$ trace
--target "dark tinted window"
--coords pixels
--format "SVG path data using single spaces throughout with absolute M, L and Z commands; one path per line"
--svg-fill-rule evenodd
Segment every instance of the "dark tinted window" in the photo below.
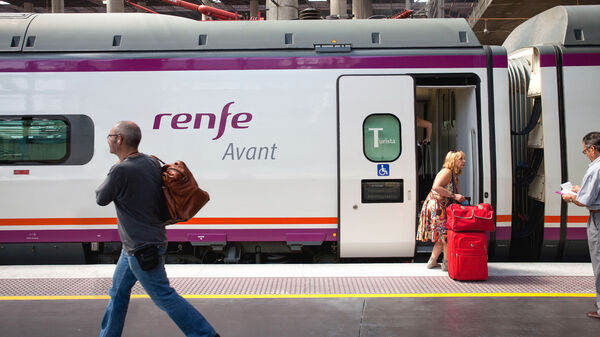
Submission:
M 0 164 L 7 165 L 32 164 L 57 164 L 80 165 L 89 161 L 93 154 L 93 124 L 90 118 L 83 115 L 41 116 L 0 116 Z

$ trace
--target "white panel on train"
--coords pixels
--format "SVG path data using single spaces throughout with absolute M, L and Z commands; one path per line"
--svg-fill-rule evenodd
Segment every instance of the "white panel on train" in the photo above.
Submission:
M 21 218 L 30 213 L 30 203 L 16 200 L 26 179 L 36 186 L 35 203 L 40 214 L 50 217 L 114 217 L 114 207 L 97 207 L 94 200 L 94 191 L 116 160 L 115 156 L 109 153 L 105 135 L 118 120 L 133 120 L 141 126 L 143 138 L 139 149 L 145 153 L 153 154 L 166 161 L 184 160 L 193 171 L 198 181 L 211 195 L 211 202 L 201 211 L 204 217 L 336 217 L 336 181 L 335 74 L 325 71 L 316 74 L 310 71 L 238 72 L 234 75 L 207 71 L 200 74 L 193 72 L 115 72 L 42 74 L 36 77 L 25 75 L 2 76 L 2 80 L 16 87 L 21 83 L 40 86 L 51 81 L 57 89 L 41 95 L 33 95 L 31 114 L 54 113 L 72 114 L 84 112 L 94 120 L 96 133 L 94 158 L 82 170 L 80 166 L 45 166 L 16 181 L 11 170 L 3 169 L 0 178 L 7 193 L 0 199 L 11 206 L 3 209 L 3 217 Z M 56 198 L 56 180 L 68 176 L 72 179 L 60 187 L 69 193 L 60 200 Z M 13 93 L 24 98 L 32 87 L 23 85 L 25 89 Z M 0 106 L 0 110 L 4 115 L 16 110 Z M 297 92 L 302 92 L 308 99 L 298 100 Z M 269 102 L 265 105 L 264 92 L 270 92 Z M 337 224 L 311 226 L 336 228 Z M 298 140 L 309 136 L 310 142 Z M 274 226 L 254 225 L 270 228 Z
M 338 94 L 339 105 L 340 183 L 340 257 L 376 257 L 413 256 L 415 244 L 416 183 L 415 148 L 414 93 L 414 82 L 410 76 L 343 76 L 339 79 Z M 373 147 L 380 149 L 388 145 L 398 150 L 398 156 L 392 154 L 392 158 L 368 159 L 369 154 Z M 378 127 L 371 127 L 369 119 L 380 116 L 384 118 L 391 117 L 390 121 L 385 121 Z M 397 139 L 386 130 L 389 124 L 392 129 L 397 126 Z

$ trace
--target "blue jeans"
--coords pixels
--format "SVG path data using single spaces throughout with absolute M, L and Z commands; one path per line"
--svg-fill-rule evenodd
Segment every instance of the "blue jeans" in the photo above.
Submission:
M 213 337 L 216 333 L 214 329 L 200 313 L 186 300 L 179 295 L 170 285 L 165 270 L 163 256 L 167 248 L 159 247 L 160 262 L 157 267 L 148 271 L 142 270 L 135 256 L 128 256 L 123 249 L 113 276 L 113 282 L 109 294 L 111 298 L 104 314 L 101 327 L 100 337 L 106 337 L 121 336 L 129 303 L 132 288 L 138 280 L 156 305 L 168 314 L 187 337 Z

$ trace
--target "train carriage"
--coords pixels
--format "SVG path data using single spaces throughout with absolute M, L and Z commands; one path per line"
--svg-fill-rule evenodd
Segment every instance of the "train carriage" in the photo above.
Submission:
M 509 54 L 509 62 L 511 102 L 511 121 L 513 133 L 513 166 L 515 170 L 515 191 L 513 205 L 513 255 L 515 259 L 551 260 L 575 258 L 587 254 L 587 241 L 586 226 L 588 215 L 587 209 L 566 205 L 555 193 L 560 190 L 560 184 L 569 181 L 576 185 L 580 184 L 589 163 L 581 155 L 581 141 L 584 135 L 591 131 L 598 131 L 600 124 L 600 115 L 597 111 L 600 99 L 595 93 L 600 86 L 600 32 L 597 18 L 600 13 L 600 6 L 560 6 L 546 11 L 517 27 L 506 40 L 503 45 Z
M 416 117 L 432 121 L 435 133 L 429 148 L 434 173 L 440 168 L 447 150 L 460 149 L 466 153 L 468 164 L 461 176 L 462 193 L 473 203 L 490 202 L 496 210 L 497 232 L 490 235 L 490 254 L 499 260 L 518 254 L 532 236 L 516 239 L 515 231 L 532 225 L 514 222 L 529 215 L 535 204 L 517 214 L 515 204 L 524 200 L 513 189 L 515 141 L 509 132 L 515 123 L 509 89 L 512 76 L 507 48 L 481 45 L 463 19 L 275 21 L 202 23 L 175 17 L 146 14 L 11 14 L 0 16 L 0 186 L 2 263 L 33 254 L 31 246 L 40 251 L 53 250 L 90 261 L 101 252 L 103 244 L 118 241 L 114 208 L 96 206 L 93 192 L 115 161 L 106 144 L 106 132 L 119 120 L 134 120 L 142 129 L 141 151 L 168 161 L 185 160 L 202 187 L 211 193 L 211 202 L 192 220 L 168 226 L 168 241 L 193 248 L 196 257 L 211 251 L 222 252 L 227 262 L 238 262 L 244 253 L 318 252 L 329 251 L 343 258 L 414 257 L 420 244 L 414 241 L 421 201 L 426 197 L 419 190 L 425 168 L 419 159 L 417 143 L 424 135 L 416 126 Z M 566 140 L 544 138 L 546 146 L 576 148 L 581 125 L 569 124 Z M 554 77 L 554 88 L 581 75 L 597 81 L 587 67 Z M 565 107 L 577 106 L 578 97 L 566 90 Z M 548 203 L 543 208 L 547 218 L 555 219 L 555 208 Z M 525 120 L 535 100 L 525 94 Z M 543 107 L 544 126 L 553 126 L 548 116 L 550 108 Z M 595 36 L 585 28 L 588 43 Z M 587 99 L 595 99 L 592 94 L 579 93 Z

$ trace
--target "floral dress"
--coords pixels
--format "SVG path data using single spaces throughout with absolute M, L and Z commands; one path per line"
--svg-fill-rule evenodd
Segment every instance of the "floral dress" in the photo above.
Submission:
M 446 239 L 446 223 L 447 219 L 446 214 L 446 208 L 450 205 L 452 201 L 450 198 L 444 197 L 432 190 L 424 201 L 420 215 L 419 225 L 416 239 L 423 242 L 430 241 L 435 242 Z M 452 181 L 444 187 L 450 191 L 454 191 L 454 187 Z

